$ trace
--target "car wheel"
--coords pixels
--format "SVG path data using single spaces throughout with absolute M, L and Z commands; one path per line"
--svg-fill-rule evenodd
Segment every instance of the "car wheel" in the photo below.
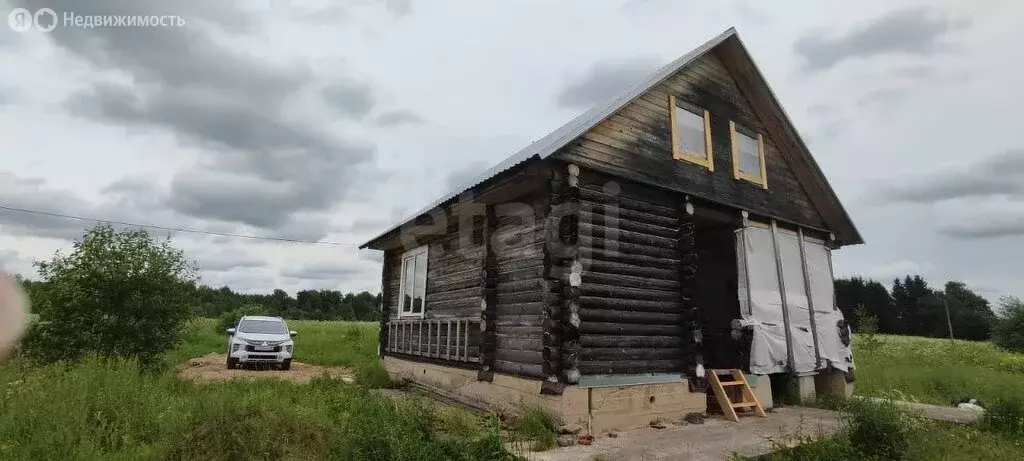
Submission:
M 281 363 L 280 368 L 282 371 L 286 371 L 290 369 L 291 361 L 291 359 L 286 359 Z
M 240 361 L 236 358 L 232 358 L 230 356 L 227 360 L 227 369 L 232 370 L 238 368 L 239 362 Z

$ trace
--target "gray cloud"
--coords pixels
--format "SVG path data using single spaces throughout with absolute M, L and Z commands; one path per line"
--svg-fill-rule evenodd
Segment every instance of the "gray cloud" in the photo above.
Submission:
M 951 18 L 940 11 L 925 7 L 913 7 L 894 11 L 877 18 L 872 22 L 837 37 L 828 37 L 819 32 L 802 36 L 794 44 L 795 51 L 805 59 L 807 71 L 818 71 L 830 69 L 845 60 L 892 54 L 927 56 L 948 51 L 953 47 L 946 39 L 953 31 L 965 28 L 969 23 L 965 20 Z
M 387 127 L 396 126 L 406 124 L 420 124 L 425 123 L 425 120 L 419 115 L 413 112 L 402 110 L 391 110 L 377 116 L 374 121 L 377 125 Z
M 891 106 L 899 103 L 907 97 L 911 89 L 902 87 L 884 87 L 869 90 L 860 95 L 857 100 L 857 104 L 861 107 L 867 107 L 871 106 L 882 107 Z
M 55 43 L 100 69 L 114 69 L 132 75 L 132 86 L 98 82 L 67 101 L 74 113 L 103 122 L 173 132 L 182 143 L 206 149 L 207 156 L 198 164 L 175 174 L 165 205 L 181 213 L 195 217 L 235 222 L 272 230 L 289 222 L 297 213 L 328 210 L 344 198 L 362 168 L 368 167 L 374 156 L 374 146 L 340 138 L 322 128 L 327 125 L 326 106 L 300 111 L 312 117 L 322 113 L 324 120 L 299 120 L 288 109 L 300 94 L 320 87 L 308 66 L 301 63 L 276 65 L 255 56 L 230 51 L 213 39 L 212 28 L 220 33 L 256 31 L 260 24 L 242 11 L 221 9 L 212 2 L 183 2 L 168 6 L 163 2 L 120 2 L 111 0 L 82 4 L 66 0 L 55 5 L 33 0 L 21 2 L 31 8 L 46 6 L 79 14 L 178 14 L 187 20 L 187 27 L 83 29 L 63 26 L 46 35 Z M 357 90 L 344 95 L 339 85 L 329 86 L 320 100 L 329 101 L 334 108 L 362 117 L 369 109 L 370 100 L 361 99 Z
M 934 203 L 942 201 L 963 198 L 1002 195 L 1024 199 L 1024 150 L 1017 149 L 1005 152 L 999 155 L 984 159 L 970 166 L 940 171 L 910 179 L 900 179 L 898 183 L 886 185 L 879 189 L 878 198 L 891 201 L 915 203 Z
M 955 238 L 968 239 L 984 239 L 1017 236 L 1024 236 L 1024 217 L 1018 216 L 1000 215 L 1002 216 L 991 216 L 985 219 L 970 219 L 942 226 L 939 230 L 942 234 Z
M 361 267 L 350 262 L 340 261 L 336 262 L 313 262 L 288 268 L 281 271 L 281 276 L 289 278 L 300 279 L 325 280 L 331 280 L 337 282 L 356 276 L 366 275 L 368 271 L 365 266 Z
M 650 57 L 635 57 L 633 58 L 604 60 L 593 64 L 579 80 L 568 85 L 556 95 L 555 101 L 558 106 L 569 108 L 589 108 L 617 95 L 636 83 L 658 66 L 658 60 Z
M 77 209 L 79 213 L 94 208 L 92 204 L 81 199 L 68 191 L 46 188 L 44 180 L 37 178 L 22 178 L 9 173 L 0 173 L 0 203 L 13 208 L 60 213 L 70 213 Z M 58 238 L 70 240 L 80 237 L 85 227 L 93 223 L 50 216 L 6 210 L 0 213 L 0 228 L 7 234 Z
M 445 193 L 464 186 L 470 181 L 481 175 L 491 164 L 480 161 L 471 161 L 458 168 L 449 171 L 445 181 Z
M 389 12 L 390 12 L 397 17 L 404 17 L 411 13 L 412 7 L 412 0 L 383 0 Z
M 199 269 L 206 271 L 224 272 L 230 271 L 241 268 L 253 268 L 266 266 L 266 262 L 263 259 L 251 254 L 238 250 L 223 250 L 211 253 L 204 253 L 198 256 Z
M 369 85 L 361 83 L 349 82 L 336 82 L 327 86 L 323 91 L 323 96 L 336 112 L 347 117 L 358 118 L 362 118 L 366 116 L 373 107 L 375 102 L 372 90 Z

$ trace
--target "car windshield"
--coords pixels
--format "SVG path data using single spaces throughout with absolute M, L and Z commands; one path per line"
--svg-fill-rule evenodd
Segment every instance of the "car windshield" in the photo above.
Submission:
M 239 324 L 238 331 L 245 333 L 270 334 L 287 334 L 288 332 L 286 326 L 283 322 L 275 320 L 244 320 Z

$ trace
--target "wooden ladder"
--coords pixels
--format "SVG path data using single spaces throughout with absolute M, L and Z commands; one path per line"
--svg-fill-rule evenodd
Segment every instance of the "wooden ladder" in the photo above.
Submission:
M 721 407 L 725 417 L 733 421 L 739 421 L 739 417 L 736 411 L 737 408 L 751 408 L 758 417 L 767 417 L 757 397 L 752 390 L 742 370 L 736 369 L 722 369 L 718 370 L 712 369 L 708 376 L 711 385 L 720 407 Z M 739 386 L 742 393 L 742 400 L 735 403 L 731 401 L 725 387 Z M 719 373 L 731 375 L 732 380 L 723 382 L 719 377 Z

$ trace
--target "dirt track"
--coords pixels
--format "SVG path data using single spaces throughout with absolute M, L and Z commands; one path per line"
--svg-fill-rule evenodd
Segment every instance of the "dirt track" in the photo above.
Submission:
M 226 365 L 226 354 L 211 353 L 207 355 L 182 362 L 176 369 L 177 375 L 182 378 L 199 382 L 210 382 L 231 380 L 236 378 L 243 379 L 280 379 L 297 382 L 305 383 L 316 377 L 325 375 L 349 382 L 354 381 L 352 370 L 344 367 L 328 367 L 311 365 L 293 361 L 289 371 L 283 371 L 272 368 L 268 369 L 243 369 L 227 370 Z

